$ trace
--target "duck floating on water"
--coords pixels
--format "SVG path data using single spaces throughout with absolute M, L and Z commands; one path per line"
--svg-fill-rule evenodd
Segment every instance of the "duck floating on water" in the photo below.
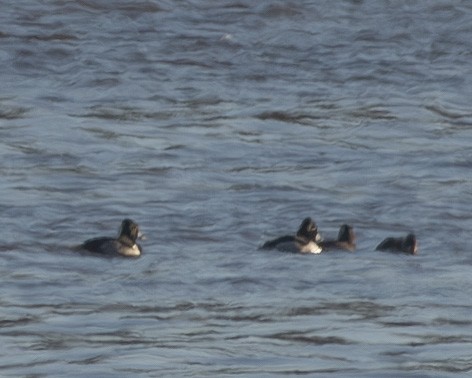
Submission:
M 418 248 L 416 236 L 412 233 L 410 233 L 405 237 L 398 237 L 400 238 L 389 237 L 383 240 L 376 248 L 376 250 L 405 253 L 415 255 L 418 253 Z
M 336 249 L 340 250 L 344 250 L 353 252 L 356 248 L 356 237 L 352 226 L 346 224 L 342 224 L 339 230 L 338 237 L 336 240 L 323 240 L 318 243 L 320 247 L 321 247 L 323 251 Z
M 109 256 L 117 255 L 129 257 L 138 257 L 141 255 L 142 249 L 140 245 L 135 242 L 141 235 L 139 231 L 139 225 L 130 219 L 124 219 L 121 224 L 119 235 L 117 238 L 109 237 L 100 237 L 87 240 L 81 246 L 81 248 L 91 252 Z
M 321 238 L 318 233 L 318 229 L 315 222 L 309 217 L 306 217 L 302 222 L 296 234 L 297 235 L 287 235 L 265 242 L 262 247 L 264 249 L 275 249 L 288 252 L 311 253 L 317 254 L 322 251 L 321 247 L 317 243 Z

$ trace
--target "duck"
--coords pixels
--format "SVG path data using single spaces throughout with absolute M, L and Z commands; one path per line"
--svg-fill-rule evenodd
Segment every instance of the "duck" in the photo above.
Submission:
M 396 252 L 400 252 L 415 255 L 418 253 L 418 249 L 416 236 L 412 233 L 410 233 L 405 237 L 398 237 L 400 238 L 389 237 L 383 240 L 376 248 L 376 250 Z
M 118 238 L 108 237 L 100 237 L 87 240 L 81 244 L 81 248 L 94 253 L 98 253 L 104 255 L 134 257 L 138 257 L 142 254 L 142 249 L 140 245 L 135 242 L 141 235 L 139 231 L 139 225 L 130 219 L 124 219 L 121 224 Z
M 316 224 L 309 216 L 302 221 L 296 234 L 297 235 L 287 235 L 265 242 L 262 247 L 264 249 L 276 249 L 289 252 L 310 253 L 316 254 L 321 253 L 322 249 L 317 243 L 321 239 Z
M 345 224 L 341 225 L 339 231 L 337 240 L 324 240 L 319 242 L 319 245 L 323 251 L 328 250 L 335 249 L 344 250 L 352 252 L 356 250 L 356 237 L 352 226 Z

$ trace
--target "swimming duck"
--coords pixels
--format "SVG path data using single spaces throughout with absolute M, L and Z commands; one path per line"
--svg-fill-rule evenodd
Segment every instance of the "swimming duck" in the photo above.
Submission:
M 413 233 L 409 233 L 405 238 L 397 238 L 389 237 L 383 240 L 376 248 L 376 250 L 390 251 L 395 252 L 401 252 L 414 255 L 417 254 L 418 249 L 416 237 Z
M 312 253 L 317 254 L 321 252 L 321 249 L 317 242 L 320 238 L 316 224 L 308 217 L 303 220 L 296 234 L 297 235 L 286 235 L 273 240 L 268 241 L 262 245 L 262 249 L 276 249 L 289 252 Z
M 356 237 L 354 232 L 353 227 L 346 224 L 344 224 L 340 227 L 337 240 L 326 240 L 318 242 L 323 251 L 331 249 L 338 249 L 345 250 L 353 252 L 356 248 Z
M 80 247 L 91 252 L 107 255 L 120 255 L 128 257 L 137 257 L 141 255 L 142 249 L 140 245 L 135 242 L 141 236 L 138 225 L 130 219 L 124 219 L 121 224 L 120 230 L 118 238 L 106 237 L 93 238 L 86 241 Z

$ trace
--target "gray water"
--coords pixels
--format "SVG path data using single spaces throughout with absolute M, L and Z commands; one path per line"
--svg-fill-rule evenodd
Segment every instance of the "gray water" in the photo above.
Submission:
M 0 4 L 0 173 L 2 238 L 0 244 L 0 376 L 5 377 L 209 376 L 432 377 L 466 376 L 472 372 L 471 231 L 472 189 L 472 4 L 468 1 L 251 1 L 247 0 L 207 1 L 18 1 L 8 0 Z M 352 223 L 359 239 L 356 253 L 335 252 L 306 256 L 257 249 L 265 240 L 295 231 L 305 216 L 314 217 L 324 237 L 334 237 L 340 224 Z M 110 259 L 80 254 L 73 248 L 87 238 L 115 234 L 123 217 L 135 219 L 147 236 L 140 259 Z M 414 231 L 419 239 L 419 256 L 398 255 L 374 251 L 385 236 L 401 236 Z

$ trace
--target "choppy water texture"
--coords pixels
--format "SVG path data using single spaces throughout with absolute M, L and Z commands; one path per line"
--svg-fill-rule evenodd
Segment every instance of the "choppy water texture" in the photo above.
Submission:
M 432 377 L 467 376 L 472 371 L 471 231 L 472 59 L 472 4 L 467 1 L 158 1 L 2 1 L 0 16 L 0 131 L 1 215 L 0 376 L 47 376 L 264 376 L 291 375 L 361 377 Z M 314 218 L 325 237 L 335 236 L 340 223 L 352 223 L 358 235 L 358 250 L 353 254 L 337 252 L 305 256 L 258 250 L 263 241 L 295 230 L 306 215 Z M 72 247 L 90 237 L 115 234 L 123 217 L 135 218 L 148 238 L 143 243 L 144 255 L 138 260 L 100 258 L 78 254 Z M 385 236 L 402 236 L 412 230 L 418 235 L 420 255 L 403 256 L 373 251 Z

